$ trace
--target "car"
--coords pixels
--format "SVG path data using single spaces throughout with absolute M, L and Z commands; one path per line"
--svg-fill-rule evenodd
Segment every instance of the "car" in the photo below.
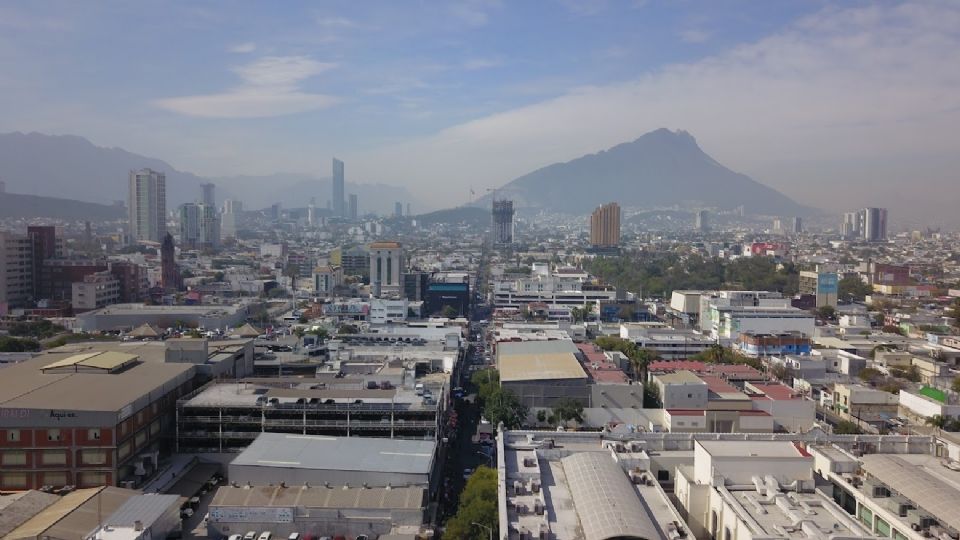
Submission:
M 269 531 L 263 531 L 259 536 L 257 540 L 271 540 L 273 534 Z
M 233 534 L 228 537 L 228 540 L 243 540 L 243 535 L 237 534 Z
M 194 512 L 194 510 L 190 508 L 185 508 L 181 510 L 181 518 L 183 519 L 187 519 L 193 516 Z
M 256 540 L 257 536 L 257 532 L 255 531 L 249 531 L 244 535 L 243 540 Z
M 288 535 L 288 540 L 299 540 L 301 536 L 299 532 L 293 532 Z

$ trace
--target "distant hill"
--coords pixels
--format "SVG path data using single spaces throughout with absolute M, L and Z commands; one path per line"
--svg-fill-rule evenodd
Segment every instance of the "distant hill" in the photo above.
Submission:
M 127 214 L 123 207 L 86 202 L 68 199 L 8 193 L 0 193 L 0 216 L 12 218 L 26 218 L 39 217 L 69 220 L 109 221 L 124 218 Z
M 80 136 L 14 132 L 0 135 L 0 179 L 6 182 L 8 192 L 45 196 L 55 196 L 82 201 L 111 204 L 114 200 L 127 200 L 129 171 L 146 167 L 166 173 L 168 210 L 183 203 L 198 200 L 201 195 L 200 184 L 211 181 L 217 184 L 216 198 L 218 202 L 228 198 L 238 199 L 249 209 L 266 207 L 278 201 L 285 207 L 303 207 L 314 197 L 318 206 L 324 207 L 332 192 L 331 179 L 301 174 L 278 174 L 266 176 L 244 176 L 209 179 L 178 170 L 165 161 L 132 153 L 122 149 L 98 147 Z M 358 184 L 349 182 L 349 166 L 348 162 L 346 193 L 357 193 L 361 212 L 392 213 L 394 202 L 399 201 L 405 204 L 414 200 L 405 188 L 375 184 Z
M 495 196 L 514 200 L 515 207 L 541 209 L 576 214 L 588 213 L 600 204 L 616 200 L 621 206 L 646 208 L 676 206 L 683 208 L 714 207 L 730 210 L 744 204 L 747 213 L 804 216 L 814 214 L 816 210 L 799 204 L 783 194 L 744 175 L 729 170 L 702 151 L 693 136 L 686 132 L 658 129 L 630 142 L 566 162 L 547 166 L 515 179 L 496 191 Z M 475 205 L 489 208 L 493 194 L 489 194 L 479 200 Z
M 483 208 L 467 206 L 460 207 L 436 211 L 416 216 L 417 224 L 426 226 L 438 224 L 462 224 L 475 227 L 485 227 L 491 223 L 491 214 L 489 210 Z

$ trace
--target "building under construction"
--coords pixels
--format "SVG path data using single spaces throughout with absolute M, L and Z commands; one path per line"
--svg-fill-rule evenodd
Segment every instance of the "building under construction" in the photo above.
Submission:
M 514 229 L 513 222 L 514 212 L 513 201 L 509 200 L 498 200 L 494 199 L 492 209 L 493 231 L 493 241 L 495 245 L 509 245 L 513 243 L 514 239 Z

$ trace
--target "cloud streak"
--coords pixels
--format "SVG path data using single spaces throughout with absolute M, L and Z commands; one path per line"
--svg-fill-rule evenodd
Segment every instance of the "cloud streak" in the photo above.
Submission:
M 223 93 L 166 98 L 154 101 L 155 106 L 184 115 L 205 118 L 255 118 L 279 116 L 326 108 L 338 103 L 339 99 L 333 96 L 305 92 L 299 87 L 302 81 L 334 68 L 336 64 L 318 62 L 307 56 L 268 56 L 232 70 L 243 80 L 242 84 Z

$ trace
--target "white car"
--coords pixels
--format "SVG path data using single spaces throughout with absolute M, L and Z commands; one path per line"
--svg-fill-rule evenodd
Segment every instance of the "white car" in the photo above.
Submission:
M 258 540 L 271 540 L 273 534 L 269 531 L 264 531 L 259 535 Z

